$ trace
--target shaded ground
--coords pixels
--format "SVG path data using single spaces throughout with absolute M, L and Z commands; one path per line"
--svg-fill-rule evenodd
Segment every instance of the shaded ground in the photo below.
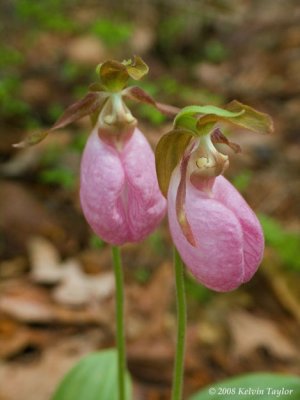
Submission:
M 140 54 L 150 66 L 150 75 L 142 85 L 159 100 L 181 106 L 193 103 L 222 104 L 235 98 L 273 115 L 276 133 L 268 138 L 236 130 L 232 135 L 243 151 L 242 155 L 232 155 L 227 177 L 236 185 L 261 218 L 265 232 L 267 246 L 262 267 L 252 281 L 233 293 L 217 294 L 203 288 L 187 276 L 189 320 L 186 365 L 186 394 L 191 393 L 208 383 L 243 372 L 265 370 L 299 374 L 299 218 L 300 42 L 300 10 L 298 1 L 216 1 L 180 3 L 160 2 L 142 2 L 138 10 L 134 1 L 118 7 L 104 1 L 101 6 L 88 0 L 83 7 L 75 1 L 58 2 L 47 0 L 42 7 L 23 0 L 14 4 L 4 1 L 2 5 L 1 85 L 0 166 L 0 357 L 0 400 L 26 399 L 47 400 L 64 373 L 85 353 L 114 345 L 114 289 L 109 248 L 91 233 L 81 214 L 78 196 L 78 173 L 81 153 L 90 127 L 87 119 L 53 135 L 36 147 L 17 151 L 10 146 L 32 131 L 49 127 L 65 107 L 80 97 L 95 78 L 94 66 L 110 57 L 121 59 Z M 126 282 L 128 362 L 135 384 L 135 399 L 145 400 L 168 399 L 173 361 L 175 314 L 171 243 L 165 220 L 160 229 L 142 244 L 123 246 Z M 171 124 L 155 111 L 143 106 L 133 106 L 134 112 L 140 119 L 140 126 L 153 146 Z

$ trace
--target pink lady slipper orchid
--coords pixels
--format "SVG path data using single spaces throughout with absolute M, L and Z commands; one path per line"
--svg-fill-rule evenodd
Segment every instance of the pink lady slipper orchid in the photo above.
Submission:
M 233 102 L 228 105 L 226 110 L 210 106 L 202 107 L 188 107 L 181 112 L 175 120 L 174 130 L 161 139 L 157 147 L 157 170 L 162 192 L 167 193 L 169 225 L 173 241 L 184 263 L 195 278 L 206 287 L 220 292 L 231 291 L 252 278 L 262 260 L 264 248 L 263 232 L 257 217 L 239 193 L 222 174 L 229 164 L 228 157 L 217 150 L 213 143 L 225 143 L 235 150 L 239 151 L 239 146 L 228 141 L 218 128 L 213 128 L 214 122 L 227 121 L 254 130 L 266 132 L 272 129 L 269 117 L 237 102 Z M 207 114 L 197 120 L 196 116 L 203 113 Z
M 136 88 L 123 90 L 123 83 L 121 82 L 122 89 L 112 93 L 108 96 L 105 104 L 99 114 L 97 122 L 84 150 L 81 166 L 81 175 L 80 196 L 82 209 L 87 220 L 94 232 L 107 242 L 114 245 L 120 245 L 126 242 L 136 242 L 142 240 L 156 228 L 166 213 L 166 202 L 159 188 L 156 175 L 154 153 L 145 137 L 136 126 L 136 121 L 123 101 L 123 96 L 131 96 L 137 93 L 142 94 Z M 108 73 L 100 66 L 100 74 L 107 81 L 107 75 L 114 74 L 116 70 L 120 69 L 120 65 L 113 64 Z
M 174 115 L 174 108 L 157 103 L 146 93 L 138 87 L 126 87 L 129 77 L 138 80 L 148 72 L 148 67 L 139 57 L 135 57 L 133 61 L 129 60 L 122 63 L 115 61 L 108 61 L 98 66 L 97 71 L 100 78 L 100 82 L 92 84 L 88 94 L 81 100 L 70 106 L 50 130 L 61 128 L 86 115 L 90 115 L 94 124 L 94 128 L 87 142 L 82 159 L 81 168 L 80 198 L 83 212 L 89 224 L 96 234 L 109 243 L 115 245 L 142 240 L 156 228 L 166 213 L 166 201 L 160 191 L 156 176 L 154 155 L 150 146 L 144 135 L 136 127 L 137 122 L 124 102 L 124 97 L 150 104 L 166 114 Z M 46 137 L 49 131 L 35 134 L 15 146 L 20 147 L 37 143 Z

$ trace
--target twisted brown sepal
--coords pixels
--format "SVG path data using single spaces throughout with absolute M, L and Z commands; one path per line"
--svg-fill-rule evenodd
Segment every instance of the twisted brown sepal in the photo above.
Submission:
M 73 122 L 85 116 L 90 115 L 100 110 L 107 98 L 107 94 L 104 92 L 89 92 L 84 98 L 69 106 L 63 114 L 49 130 L 47 131 L 36 132 L 28 136 L 25 140 L 13 145 L 12 147 L 21 148 L 36 144 L 40 142 L 51 132 L 64 127 Z
M 176 198 L 176 213 L 178 222 L 185 237 L 192 246 L 196 246 L 194 236 L 186 215 L 185 209 L 186 187 L 187 169 L 190 156 L 190 152 L 187 150 L 193 136 L 189 131 L 177 129 L 175 129 L 166 134 L 161 138 L 156 147 L 155 157 L 156 161 L 156 168 L 160 189 L 164 196 L 167 197 L 170 179 L 176 166 L 180 163 L 180 180 L 177 191 Z
M 182 230 L 182 232 L 189 243 L 194 247 L 196 247 L 196 242 L 191 227 L 187 218 L 185 207 L 186 191 L 187 170 L 190 154 L 184 156 L 181 162 L 180 167 L 180 180 L 177 191 L 176 200 L 176 210 L 177 220 Z
M 150 105 L 154 107 L 163 114 L 172 117 L 174 117 L 180 110 L 179 108 L 169 105 L 157 102 L 146 92 L 142 89 L 136 86 L 132 86 L 127 88 L 122 91 L 123 95 L 127 98 L 133 100 Z
M 237 144 L 233 142 L 230 142 L 227 137 L 223 134 L 219 128 L 216 128 L 211 134 L 211 139 L 214 144 L 225 144 L 231 148 L 235 153 L 237 153 L 241 152 L 241 147 Z

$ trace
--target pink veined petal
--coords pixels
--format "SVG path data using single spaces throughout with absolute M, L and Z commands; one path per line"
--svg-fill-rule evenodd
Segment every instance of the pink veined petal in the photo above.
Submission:
M 169 224 L 173 239 L 186 265 L 197 279 L 206 286 L 217 291 L 228 291 L 234 289 L 251 278 L 256 271 L 263 257 L 264 245 L 263 233 L 257 217 L 236 189 L 222 176 L 217 177 L 210 195 L 197 189 L 189 183 L 187 189 L 186 202 L 185 206 L 188 220 L 192 228 L 196 242 L 196 247 L 191 246 L 186 239 L 178 223 L 176 216 L 175 201 L 180 176 L 178 167 L 174 172 L 171 180 L 168 198 Z
M 161 193 L 159 188 L 156 174 L 154 153 L 144 135 L 136 128 L 134 135 L 127 144 L 121 155 L 122 163 L 126 175 L 127 189 L 127 219 L 128 227 L 131 234 L 131 241 L 137 241 L 145 237 L 156 228 L 166 213 L 166 201 Z
M 189 183 L 187 184 L 186 199 L 185 207 L 188 220 L 191 226 L 196 242 L 196 247 L 192 246 L 187 240 L 183 234 L 176 217 L 175 199 L 180 177 L 179 170 L 177 167 L 172 176 L 168 196 L 168 202 L 169 224 L 173 240 L 183 260 L 187 267 L 198 280 L 206 286 L 217 291 L 229 291 L 235 289 L 243 282 L 244 272 L 243 235 L 241 225 L 235 214 L 228 208 L 219 201 L 196 189 Z
M 213 188 L 214 198 L 219 201 L 230 210 L 233 212 L 240 222 L 243 234 L 244 267 L 244 275 L 243 282 L 246 282 L 250 280 L 256 271 L 262 261 L 264 250 L 264 238 L 261 226 L 255 214 L 241 195 L 228 180 L 222 176 L 217 177 Z
M 100 140 L 95 130 L 88 139 L 83 155 L 81 165 L 80 198 L 83 212 L 89 224 L 95 232 L 98 235 L 110 243 L 116 244 L 120 244 L 124 242 L 128 236 L 128 230 L 122 204 L 121 197 L 125 181 L 125 176 L 121 162 L 115 149 Z
M 118 245 L 128 242 L 133 242 L 141 240 L 155 229 L 165 214 L 166 202 L 159 190 L 155 170 L 154 155 L 144 135 L 137 129 L 120 152 L 112 146 L 105 143 L 99 138 L 96 129 L 91 135 L 86 145 L 81 164 L 81 178 L 80 197 L 83 211 L 88 222 L 97 235 L 109 243 Z

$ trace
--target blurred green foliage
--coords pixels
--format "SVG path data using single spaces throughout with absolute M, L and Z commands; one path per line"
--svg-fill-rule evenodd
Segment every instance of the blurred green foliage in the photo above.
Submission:
M 214 296 L 214 294 L 216 293 L 202 285 L 198 282 L 188 273 L 186 273 L 185 283 L 187 299 L 190 300 L 195 300 L 201 304 L 206 303 Z
M 53 103 L 49 105 L 47 109 L 47 113 L 50 120 L 54 122 L 55 121 L 63 114 L 64 110 L 63 106 L 61 104 L 57 103 Z
M 141 284 L 145 284 L 150 280 L 152 273 L 150 269 L 146 267 L 138 267 L 134 272 L 134 277 L 137 282 Z
M 101 39 L 106 46 L 111 47 L 115 47 L 120 45 L 129 40 L 133 33 L 133 26 L 128 22 L 120 21 L 116 21 L 109 19 L 99 19 L 94 22 L 90 28 L 90 32 Z
M 63 149 L 61 146 L 57 145 L 49 145 L 46 150 L 43 154 L 43 157 L 41 162 L 42 166 L 46 166 L 47 167 L 56 163 L 59 162 L 59 161 L 63 154 Z
M 165 252 L 166 247 L 165 246 L 162 234 L 163 233 L 159 230 L 157 230 L 147 237 L 146 242 L 147 240 L 147 244 L 156 254 L 160 255 L 163 255 Z
M 172 15 L 163 19 L 158 27 L 158 40 L 162 47 L 169 53 L 169 49 L 173 48 L 187 26 L 186 21 L 186 15 L 183 13 L 176 15 Z
M 83 152 L 87 139 L 87 134 L 86 132 L 82 132 L 75 135 L 74 135 L 70 148 L 77 152 L 81 154 Z
M 46 30 L 69 33 L 76 31 L 76 26 L 71 17 L 69 17 L 65 10 L 69 5 L 76 3 L 75 1 L 48 0 L 43 1 L 19 0 L 15 3 L 15 14 L 22 23 L 31 23 L 31 30 L 38 30 L 42 29 Z
M 145 104 L 141 104 L 138 108 L 138 116 L 147 120 L 153 125 L 158 126 L 166 120 L 166 117 L 153 107 L 150 106 Z
M 13 117 L 26 117 L 26 113 L 30 110 L 30 108 L 27 103 L 22 100 L 18 95 L 21 83 L 20 79 L 16 76 L 6 76 L 0 80 L 0 114 L 8 118 Z
M 6 46 L 2 45 L 1 47 L 0 45 L 0 55 L 1 53 L 0 62 L 0 68 L 8 67 L 11 68 L 20 65 L 24 60 L 24 55 L 20 52 L 14 48 L 10 46 Z
M 292 270 L 300 271 L 300 260 L 298 256 L 300 245 L 300 235 L 295 233 L 287 232 L 276 219 L 261 213 L 259 219 L 263 228 L 266 244 L 270 246 L 275 250 L 285 267 Z M 248 170 L 244 170 L 233 178 L 233 185 L 241 192 L 245 191 L 248 187 L 254 172 Z
M 67 60 L 62 64 L 62 65 L 59 71 L 60 75 L 60 77 L 64 83 L 71 83 L 82 77 L 84 74 L 83 67 L 71 61 Z
M 222 96 L 211 92 L 207 90 L 182 83 L 168 75 L 164 75 L 152 82 L 146 80 L 139 82 L 139 86 L 156 99 L 171 103 L 177 106 L 183 106 L 189 103 L 198 104 L 209 104 L 218 105 L 222 104 L 223 100 Z M 144 118 L 154 125 L 159 125 L 166 120 L 166 117 L 152 107 L 147 105 L 139 105 L 137 108 L 139 117 Z
M 253 172 L 249 170 L 244 170 L 239 173 L 239 174 L 235 176 L 232 180 L 233 185 L 241 192 L 244 192 L 248 187 L 251 181 L 252 175 L 253 177 Z
M 76 99 L 84 97 L 87 93 L 87 84 L 83 85 L 78 84 L 74 84 L 72 91 L 72 98 L 74 98 Z
M 289 269 L 297 271 L 300 271 L 300 260 L 299 256 L 300 242 L 300 235 L 295 233 L 287 232 L 280 224 L 277 220 L 273 218 L 263 214 L 259 215 L 259 219 L 262 225 L 265 237 L 266 244 L 270 246 L 275 250 L 284 266 Z
M 76 177 L 73 171 L 65 167 L 51 167 L 53 168 L 46 169 L 40 172 L 39 177 L 40 181 L 43 183 L 48 184 L 52 184 L 56 185 L 61 186 L 66 189 L 73 189 L 75 185 L 76 181 Z
M 17 123 L 24 117 L 26 122 L 26 115 L 30 109 L 27 103 L 22 100 L 19 94 L 22 82 L 21 79 L 20 67 L 24 61 L 24 57 L 21 52 L 9 45 L 1 45 L 0 48 L 0 99 L 0 116 L 10 119 L 14 116 Z M 22 125 L 25 122 L 21 121 Z
M 214 63 L 218 63 L 223 61 L 227 58 L 228 54 L 227 50 L 224 46 L 220 41 L 215 39 L 211 39 L 204 44 L 203 49 L 203 55 L 206 60 L 211 62 Z
M 75 169 L 70 168 L 64 164 L 65 157 L 73 153 L 82 153 L 87 139 L 87 132 L 81 132 L 74 135 L 70 143 L 66 146 L 57 144 L 49 145 L 44 152 L 41 162 L 41 169 L 38 175 L 39 181 L 44 184 L 56 185 L 66 190 L 72 190 L 75 188 L 78 178 Z M 59 107 L 56 111 L 53 105 L 53 114 L 55 114 L 55 120 L 60 112 Z M 92 245 L 92 247 L 98 247 Z
M 48 147 L 43 156 L 42 163 L 42 168 L 39 173 L 38 178 L 41 183 L 46 184 L 56 185 L 65 189 L 70 190 L 74 189 L 77 179 L 75 172 L 71 169 L 63 165 L 62 162 L 64 156 L 69 149 L 57 145 L 53 145 Z

